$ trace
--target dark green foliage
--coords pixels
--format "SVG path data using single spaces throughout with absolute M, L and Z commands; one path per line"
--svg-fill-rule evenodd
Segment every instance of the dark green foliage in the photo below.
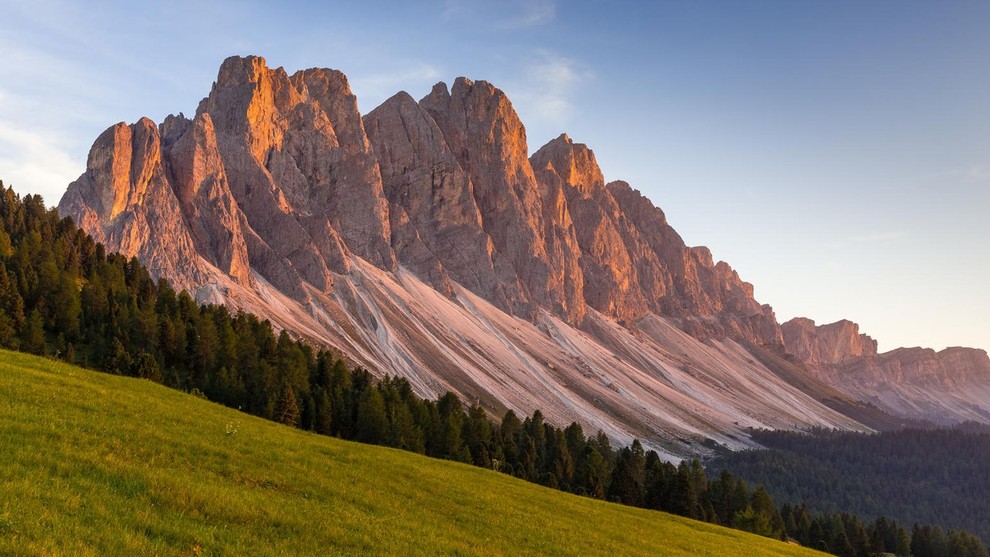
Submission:
M 25 352 L 39 355 L 45 353 L 45 336 L 43 326 L 43 320 L 40 313 L 36 310 L 32 310 L 26 320 L 20 336 L 20 349 Z
M 744 509 L 736 512 L 733 518 L 733 527 L 768 537 L 781 538 L 785 532 L 784 522 L 774 503 L 764 488 L 760 486 L 753 492 L 749 505 Z
M 149 352 L 142 352 L 134 363 L 133 368 L 133 375 L 139 377 L 151 380 L 157 382 L 162 382 L 162 373 L 158 363 L 154 357 Z
M 776 500 L 796 504 L 807 501 L 814 511 L 830 513 L 848 512 L 872 521 L 884 515 L 903 524 L 927 523 L 967 529 L 990 541 L 990 475 L 986 472 L 990 458 L 990 432 L 972 423 L 951 429 L 908 429 L 869 434 L 819 430 L 810 435 L 785 432 L 754 432 L 754 439 L 769 449 L 728 454 L 719 463 L 764 486 Z M 893 537 L 884 541 L 888 552 L 894 552 Z M 850 542 L 859 549 L 862 541 L 850 533 Z
M 369 386 L 363 390 L 359 396 L 357 409 L 356 430 L 355 440 L 366 443 L 375 444 L 386 444 L 388 425 L 384 401 L 380 391 L 376 388 Z

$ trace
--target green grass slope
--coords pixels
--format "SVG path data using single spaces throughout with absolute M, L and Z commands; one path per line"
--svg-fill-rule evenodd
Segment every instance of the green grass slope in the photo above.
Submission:
M 591 500 L 547 489 L 486 470 L 389 449 L 339 441 L 280 426 L 145 381 L 97 373 L 23 354 L 0 351 L 0 555 L 206 555 L 455 554 L 504 555 L 539 554 L 710 556 L 821 555 L 799 547 L 674 516 Z

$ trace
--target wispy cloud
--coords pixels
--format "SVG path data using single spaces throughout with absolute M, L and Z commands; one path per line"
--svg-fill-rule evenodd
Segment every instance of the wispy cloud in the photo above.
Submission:
M 552 0 L 514 0 L 492 3 L 481 0 L 445 0 L 441 16 L 442 21 L 466 20 L 474 24 L 485 24 L 494 29 L 508 31 L 529 28 L 546 24 L 554 20 L 556 16 L 556 2 Z
M 69 154 L 70 150 L 60 143 L 59 138 L 50 133 L 40 132 L 20 127 L 14 123 L 0 120 L 0 179 L 4 180 L 5 186 L 12 186 L 20 193 L 40 193 L 49 207 L 57 204 L 67 184 L 79 176 L 84 168 L 82 163 Z
M 862 244 L 887 244 L 895 242 L 903 238 L 904 236 L 903 232 L 893 231 L 886 231 L 852 236 L 848 237 L 849 241 Z
M 529 122 L 535 118 L 550 125 L 561 126 L 567 123 L 575 110 L 572 99 L 576 89 L 583 82 L 594 77 L 592 73 L 576 60 L 562 56 L 547 50 L 538 50 L 533 58 L 524 66 L 523 81 L 512 88 L 512 98 L 519 111 L 524 114 L 524 121 Z
M 508 30 L 526 28 L 542 25 L 548 23 L 554 19 L 556 14 L 556 7 L 554 2 L 547 0 L 529 0 L 518 3 L 523 12 L 518 16 L 508 20 L 499 23 L 499 28 Z
M 990 164 L 982 162 L 977 162 L 972 164 L 955 167 L 929 174 L 920 178 L 919 182 L 926 186 L 935 185 L 942 189 L 956 187 L 990 186 Z
M 968 181 L 982 182 L 986 182 L 990 181 L 990 165 L 986 164 L 975 164 L 956 173 L 956 176 Z
M 426 88 L 442 78 L 442 73 L 438 68 L 431 64 L 423 62 L 412 62 L 393 71 L 367 74 L 353 74 L 348 78 L 361 104 L 362 111 L 367 112 L 400 90 L 414 91 Z

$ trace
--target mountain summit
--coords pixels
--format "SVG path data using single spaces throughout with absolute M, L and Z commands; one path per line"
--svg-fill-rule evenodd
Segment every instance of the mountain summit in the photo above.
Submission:
M 538 407 L 555 423 L 578 422 L 625 442 L 636 436 L 673 456 L 701 452 L 704 437 L 732 447 L 747 446 L 746 427 L 799 428 L 815 425 L 862 430 L 867 426 L 835 409 L 857 407 L 861 392 L 843 396 L 826 373 L 797 380 L 779 367 L 787 348 L 798 350 L 807 363 L 830 352 L 809 332 L 797 343 L 777 323 L 771 308 L 754 300 L 753 291 L 725 262 L 714 262 L 708 248 L 687 246 L 655 205 L 623 181 L 606 182 L 591 149 L 563 134 L 529 156 L 525 129 L 506 94 L 489 83 L 460 77 L 450 87 L 440 82 L 419 102 L 403 91 L 362 117 L 344 74 L 335 70 L 309 69 L 290 74 L 258 57 L 232 57 L 223 62 L 216 81 L 192 119 L 171 115 L 159 126 L 148 120 L 112 126 L 92 146 L 85 173 L 69 187 L 58 208 L 110 249 L 141 259 L 153 273 L 205 300 L 252 311 L 302 336 L 336 347 L 350 358 L 380 374 L 401 374 L 426 397 L 450 390 L 496 414 L 510 408 L 527 414 Z M 974 359 L 980 382 L 990 384 L 990 363 Z

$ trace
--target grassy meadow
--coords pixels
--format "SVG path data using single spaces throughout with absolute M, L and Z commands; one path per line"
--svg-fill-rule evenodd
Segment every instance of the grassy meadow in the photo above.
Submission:
M 24 354 L 0 351 L 0 555 L 437 555 L 580 555 L 747 556 L 822 555 L 807 549 L 671 515 L 592 500 L 540 487 L 494 472 L 386 448 L 336 440 L 277 425 L 144 380 L 107 375 Z

